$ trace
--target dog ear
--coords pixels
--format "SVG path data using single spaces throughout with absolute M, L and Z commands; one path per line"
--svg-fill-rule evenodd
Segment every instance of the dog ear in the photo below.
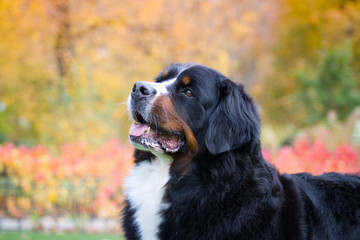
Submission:
M 217 154 L 236 149 L 251 140 L 259 138 L 260 134 L 260 119 L 256 110 L 256 108 L 251 98 L 245 93 L 242 85 L 238 85 L 228 79 L 220 81 L 220 95 L 218 104 L 209 118 L 209 122 L 205 138 L 205 143 L 207 147 L 212 154 Z

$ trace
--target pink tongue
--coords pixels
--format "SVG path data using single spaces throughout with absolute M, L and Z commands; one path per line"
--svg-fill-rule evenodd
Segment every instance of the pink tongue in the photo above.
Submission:
M 130 135 L 135 136 L 140 136 L 144 133 L 146 132 L 149 127 L 149 125 L 145 124 L 139 124 L 135 122 L 131 125 L 129 132 L 130 132 Z

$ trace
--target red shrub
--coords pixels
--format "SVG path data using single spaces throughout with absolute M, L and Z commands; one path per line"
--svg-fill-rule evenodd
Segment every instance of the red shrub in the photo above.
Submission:
M 341 145 L 332 151 L 327 148 L 325 144 L 320 140 L 311 141 L 305 138 L 297 138 L 293 146 L 286 146 L 280 149 L 279 152 L 270 157 L 268 160 L 274 164 L 281 172 L 294 173 L 303 171 L 310 172 L 314 174 L 320 174 L 324 172 L 331 172 L 331 171 L 355 173 L 360 171 L 360 161 L 355 148 L 348 144 Z
M 0 146 L 0 173 L 3 172 L 3 179 L 12 184 L 7 189 L 3 189 L 6 195 L 0 196 L 7 204 L 6 208 L 7 214 L 19 217 L 19 211 L 23 215 L 34 211 L 34 209 L 40 214 L 47 212 L 51 214 L 58 212 L 66 213 L 83 213 L 105 217 L 116 217 L 119 211 L 122 190 L 121 185 L 124 178 L 132 165 L 132 160 L 133 148 L 129 146 L 124 146 L 115 140 L 109 140 L 108 142 L 96 149 L 90 149 L 86 144 L 80 143 L 68 144 L 62 147 L 58 155 L 53 155 L 44 146 L 38 146 L 34 148 L 16 147 L 11 144 L 7 144 Z M 20 188 L 15 197 L 6 196 L 7 192 L 13 194 L 14 190 Z

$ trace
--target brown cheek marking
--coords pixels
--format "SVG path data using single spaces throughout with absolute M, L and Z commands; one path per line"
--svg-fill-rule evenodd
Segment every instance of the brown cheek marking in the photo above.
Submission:
M 191 129 L 190 128 L 175 110 L 175 109 L 169 97 L 165 95 L 162 95 L 157 98 L 156 102 L 154 102 L 153 107 L 151 113 L 154 116 L 156 116 L 157 122 L 164 130 L 184 133 L 186 140 L 187 144 L 187 148 L 183 154 L 176 156 L 170 168 L 170 172 L 176 175 L 179 180 L 187 171 L 190 165 L 191 161 L 193 157 L 196 153 L 198 149 L 198 144 L 196 139 Z
M 191 81 L 191 78 L 188 76 L 186 76 L 182 78 L 182 83 L 183 81 L 184 85 L 188 85 Z

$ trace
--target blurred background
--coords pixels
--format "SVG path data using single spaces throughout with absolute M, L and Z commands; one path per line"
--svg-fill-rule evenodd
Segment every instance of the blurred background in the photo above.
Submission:
M 188 0 L 116 0 L 0 0 L 0 230 L 35 230 L 60 233 L 75 232 L 121 232 L 117 221 L 123 200 L 121 183 L 132 165 L 132 148 L 127 140 L 130 121 L 124 104 L 135 81 L 150 81 L 165 67 L 173 62 L 197 62 L 217 69 L 235 81 L 243 84 L 258 104 L 262 118 L 262 140 L 265 157 L 283 172 L 309 171 L 315 174 L 332 171 L 360 172 L 360 1 L 354 0 Z M 1 231 L 0 239 L 33 239 L 31 234 Z M 110 239 L 119 239 L 120 234 L 108 237 Z

